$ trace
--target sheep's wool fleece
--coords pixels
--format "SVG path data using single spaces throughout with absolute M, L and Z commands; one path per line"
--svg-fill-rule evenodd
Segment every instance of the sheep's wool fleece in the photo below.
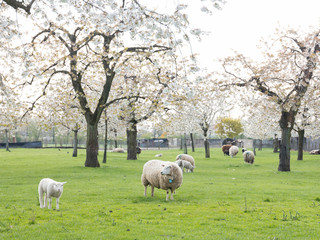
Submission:
M 182 172 L 179 166 L 175 163 L 167 161 L 155 160 L 151 160 L 144 164 L 143 171 L 141 178 L 142 184 L 145 186 L 151 185 L 152 186 L 166 190 L 170 189 L 174 190 L 180 187 L 183 179 Z M 161 175 L 161 171 L 166 165 L 171 164 L 172 168 L 171 169 L 171 173 L 168 175 Z M 171 179 L 172 182 L 168 181 Z
M 195 166 L 195 162 L 194 158 L 190 155 L 186 154 L 179 154 L 178 156 L 177 154 L 176 160 L 183 160 L 187 161 L 191 163 L 194 168 Z
M 233 146 L 231 147 L 230 147 L 229 151 L 229 155 L 232 156 L 236 156 L 239 151 L 239 148 L 237 146 Z

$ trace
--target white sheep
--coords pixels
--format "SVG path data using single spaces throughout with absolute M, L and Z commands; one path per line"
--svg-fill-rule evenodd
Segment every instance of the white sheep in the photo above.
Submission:
M 147 188 L 150 184 L 151 188 L 151 196 L 154 197 L 154 187 L 159 188 L 166 190 L 166 199 L 168 202 L 169 196 L 169 188 L 171 191 L 171 195 L 170 199 L 173 200 L 173 192 L 181 186 L 183 178 L 181 170 L 177 164 L 173 162 L 157 160 L 150 160 L 144 164 L 143 170 L 141 178 L 141 181 L 145 188 L 144 192 L 144 196 L 148 195 L 147 194 Z
M 244 151 L 243 154 L 244 162 L 251 164 L 255 163 L 254 162 L 255 157 L 253 152 L 251 151 Z
M 178 156 L 177 154 L 176 160 L 185 160 L 191 163 L 194 168 L 195 168 L 195 162 L 194 158 L 190 155 L 186 154 L 179 154 Z
M 63 192 L 63 185 L 67 182 L 57 182 L 49 178 L 45 178 L 41 180 L 38 186 L 39 200 L 40 204 L 40 208 L 46 208 L 47 206 L 47 199 L 49 199 L 49 204 L 48 209 L 51 209 L 52 200 L 52 196 L 56 198 L 56 208 L 58 211 L 59 207 L 59 200 Z M 45 194 L 44 201 L 43 203 L 43 194 Z
M 123 153 L 126 151 L 122 148 L 114 148 L 112 151 L 112 152 Z
M 161 154 L 156 154 L 155 157 L 162 157 L 164 155 L 160 153 Z
M 229 155 L 232 157 L 236 156 L 239 151 L 239 148 L 236 146 L 231 146 L 229 150 Z
M 191 163 L 185 160 L 178 160 L 174 162 L 181 168 L 182 172 L 184 172 L 184 169 L 185 167 L 188 173 L 190 171 L 193 172 L 194 168 Z

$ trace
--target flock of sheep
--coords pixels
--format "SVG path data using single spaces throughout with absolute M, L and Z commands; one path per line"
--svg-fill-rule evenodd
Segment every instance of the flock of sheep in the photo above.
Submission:
M 169 201 L 169 191 L 171 192 L 170 199 L 173 200 L 173 195 L 177 189 L 181 186 L 183 179 L 183 173 L 185 168 L 187 172 L 193 172 L 195 167 L 195 160 L 191 155 L 185 154 L 179 154 L 176 158 L 175 162 L 156 160 L 150 160 L 144 164 L 141 179 L 142 184 L 145 188 L 144 191 L 144 195 L 147 196 L 147 187 L 151 186 L 151 196 L 154 197 L 154 188 L 166 190 L 166 200 Z M 52 201 L 52 197 L 56 197 L 56 209 L 59 209 L 59 200 L 63 191 L 63 185 L 67 182 L 58 182 L 49 178 L 44 178 L 39 182 L 38 188 L 40 208 L 47 208 L 51 209 Z M 222 148 L 223 153 L 232 157 L 236 156 L 240 149 L 236 146 L 230 145 L 223 145 Z M 248 151 L 244 148 L 242 149 L 244 161 L 247 163 L 254 164 L 254 155 L 252 151 Z M 156 157 L 162 157 L 162 154 L 157 154 Z M 114 151 L 118 153 L 123 151 Z M 49 207 L 47 204 L 49 200 Z

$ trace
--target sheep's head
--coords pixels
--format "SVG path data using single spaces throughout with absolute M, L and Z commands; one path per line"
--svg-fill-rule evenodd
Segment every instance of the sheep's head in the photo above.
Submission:
M 163 165 L 162 164 L 163 168 L 161 171 L 161 175 L 170 175 L 172 167 L 171 165 Z
M 67 182 L 57 182 L 59 183 L 55 183 L 54 186 L 55 191 L 59 193 L 63 192 L 63 185 Z

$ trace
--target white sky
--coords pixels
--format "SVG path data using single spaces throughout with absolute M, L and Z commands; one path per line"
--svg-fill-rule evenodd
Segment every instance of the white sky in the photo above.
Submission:
M 203 39 L 202 44 L 193 44 L 194 52 L 199 52 L 203 64 L 207 67 L 212 66 L 214 60 L 220 57 L 225 57 L 233 54 L 232 49 L 249 57 L 255 57 L 258 51 L 257 46 L 261 37 L 265 38 L 273 34 L 276 28 L 281 27 L 292 27 L 305 30 L 312 26 L 316 28 L 320 28 L 320 0 L 225 0 L 227 1 L 222 10 L 215 10 L 210 17 L 202 15 L 190 15 L 190 21 L 192 25 L 198 25 L 207 31 L 212 33 Z

